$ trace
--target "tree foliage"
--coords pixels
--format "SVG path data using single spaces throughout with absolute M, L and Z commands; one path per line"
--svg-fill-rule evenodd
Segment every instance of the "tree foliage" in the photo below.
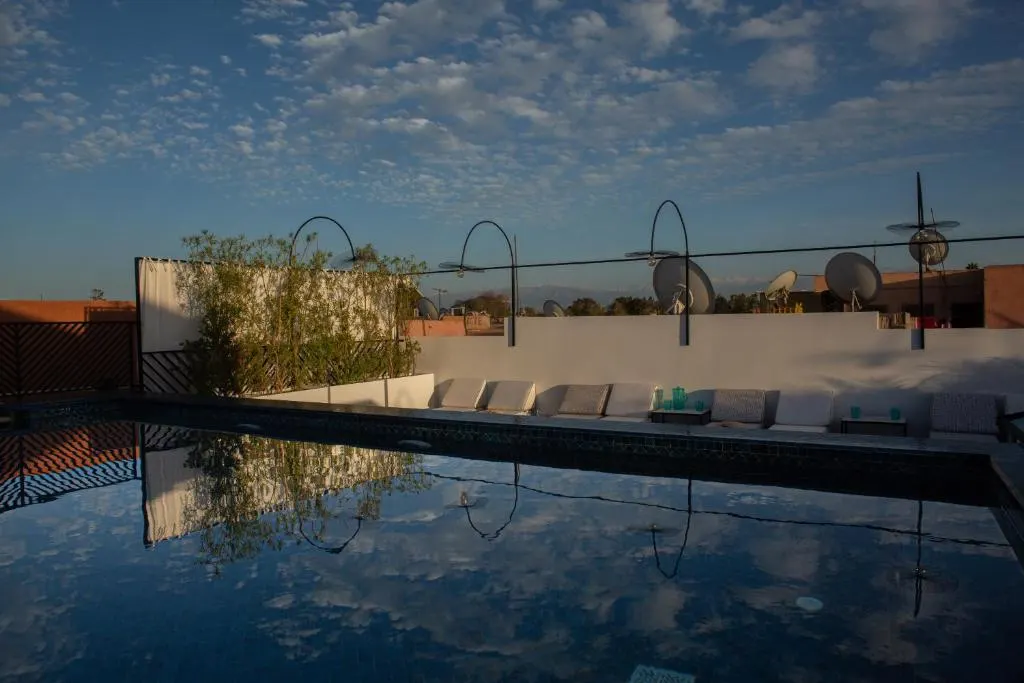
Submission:
M 568 307 L 567 312 L 573 316 L 599 316 L 605 314 L 605 308 L 595 300 L 589 297 L 575 299 Z
M 265 550 L 278 550 L 290 544 L 307 544 L 332 553 L 358 528 L 353 521 L 379 519 L 382 499 L 394 493 L 417 492 L 429 488 L 430 480 L 423 472 L 421 455 L 368 451 L 346 446 L 282 441 L 254 436 L 202 433 L 191 449 L 186 464 L 200 473 L 192 482 L 182 518 L 186 530 L 199 532 L 202 562 L 218 573 L 227 564 L 254 557 Z
M 980 267 L 978 263 L 972 261 L 967 264 L 966 267 L 967 270 L 978 270 Z
M 752 313 L 758 306 L 758 295 L 738 293 L 731 295 L 727 298 L 721 295 L 716 296 L 715 313 L 719 314 L 740 313 Z
M 464 306 L 467 311 L 486 313 L 492 317 L 497 318 L 506 317 L 509 313 L 509 299 L 505 295 L 492 291 L 488 291 L 470 298 L 456 302 L 454 306 Z
M 188 313 L 199 321 L 199 337 L 183 345 L 191 360 L 192 380 L 199 393 L 221 395 L 275 392 L 410 374 L 419 348 L 413 340 L 399 340 L 417 297 L 415 273 L 424 267 L 409 260 L 379 257 L 370 245 L 356 250 L 363 258 L 347 273 L 328 269 L 332 254 L 312 247 L 316 234 L 309 234 L 299 254 L 292 255 L 290 239 L 273 238 L 219 237 L 206 231 L 183 240 L 189 256 L 177 274 L 178 293 Z
M 609 306 L 607 313 L 610 315 L 650 315 L 660 313 L 658 303 L 654 299 L 649 297 L 645 298 L 630 296 L 617 297 Z

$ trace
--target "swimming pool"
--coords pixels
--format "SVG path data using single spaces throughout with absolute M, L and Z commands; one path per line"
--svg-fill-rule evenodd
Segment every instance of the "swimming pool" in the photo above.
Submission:
M 735 681 L 768 680 L 966 680 L 983 671 L 986 680 L 1017 681 L 1024 672 L 1018 653 L 1024 622 L 1024 573 L 989 509 L 1003 504 L 994 485 L 947 498 L 948 487 L 896 498 L 659 476 L 642 476 L 517 464 L 517 452 L 481 461 L 396 449 L 393 441 L 355 446 L 287 441 L 260 436 L 114 424 L 93 426 L 85 458 L 73 444 L 60 451 L 51 439 L 37 462 L 3 449 L 8 474 L 14 458 L 38 472 L 9 480 L 36 496 L 0 515 L 0 677 L 27 681 L 293 679 L 376 681 L 602 681 L 659 680 Z M 145 445 L 139 462 L 116 438 L 130 429 Z M 115 456 L 101 458 L 100 442 Z

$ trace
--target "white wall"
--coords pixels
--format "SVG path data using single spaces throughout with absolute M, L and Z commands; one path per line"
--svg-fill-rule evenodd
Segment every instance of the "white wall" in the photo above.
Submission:
M 435 378 L 433 374 L 427 373 L 406 377 L 394 378 L 386 380 L 387 386 L 387 403 L 388 407 L 407 408 L 428 408 L 431 403 L 435 385 Z
M 1024 330 L 956 329 L 926 330 L 926 350 L 911 351 L 910 330 L 878 330 L 876 313 L 824 313 L 795 315 L 728 315 L 692 316 L 691 346 L 679 346 L 683 319 L 670 316 L 546 318 L 517 318 L 517 347 L 509 348 L 504 337 L 427 337 L 418 340 L 421 347 L 417 370 L 434 373 L 440 383 L 454 377 L 531 380 L 537 383 L 539 412 L 553 412 L 567 383 L 654 382 L 666 387 L 682 385 L 691 393 L 717 388 L 802 389 L 830 389 L 836 391 L 836 414 L 848 414 L 849 405 L 859 405 L 865 414 L 883 414 L 898 405 L 918 434 L 927 421 L 930 392 L 952 390 L 1004 393 L 1024 392 Z

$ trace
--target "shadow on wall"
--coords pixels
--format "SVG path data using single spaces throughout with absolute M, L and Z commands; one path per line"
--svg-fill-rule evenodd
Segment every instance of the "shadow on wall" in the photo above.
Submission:
M 995 394 L 1001 412 L 1005 394 L 1018 393 L 1024 394 L 1024 360 L 1018 359 L 997 358 L 980 360 L 968 360 L 953 364 L 937 361 L 926 366 L 925 377 L 915 386 L 879 388 L 872 379 L 853 379 L 849 377 L 825 377 L 825 383 L 836 395 L 835 412 L 836 420 L 849 414 L 852 406 L 859 406 L 863 415 L 887 415 L 892 408 L 899 408 L 908 423 L 908 432 L 913 436 L 927 436 L 930 426 L 931 399 L 935 393 L 949 392 Z M 877 354 L 865 354 L 871 357 Z

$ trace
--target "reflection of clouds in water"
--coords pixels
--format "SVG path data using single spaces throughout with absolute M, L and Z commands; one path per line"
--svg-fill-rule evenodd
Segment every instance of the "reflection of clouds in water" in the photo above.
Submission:
M 514 496 L 512 465 L 449 460 L 428 456 L 424 468 L 437 473 L 490 480 L 496 484 L 435 479 L 430 491 L 383 499 L 381 520 L 368 522 L 342 555 L 330 555 L 290 542 L 282 549 L 225 567 L 223 579 L 211 580 L 197 560 L 201 544 L 191 536 L 141 551 L 138 490 L 104 492 L 95 511 L 88 492 L 52 514 L 38 510 L 14 524 L 0 516 L 0 562 L 37 578 L 63 567 L 56 589 L 66 605 L 48 613 L 22 599 L 10 602 L 19 610 L 0 624 L 20 624 L 22 642 L 47 637 L 56 621 L 84 623 L 107 608 L 93 596 L 98 566 L 133 564 L 119 580 L 147 597 L 146 616 L 128 625 L 138 628 L 159 612 L 184 632 L 181 643 L 150 642 L 203 654 L 212 646 L 187 635 L 196 617 L 181 616 L 176 608 L 202 601 L 224 606 L 216 618 L 234 634 L 223 656 L 243 657 L 246 666 L 275 676 L 279 666 L 304 664 L 324 674 L 377 657 L 380 676 L 416 680 L 417 667 L 438 666 L 425 680 L 626 680 L 637 662 L 699 673 L 698 679 L 727 681 L 777 677 L 791 682 L 841 679 L 844 664 L 856 662 L 863 680 L 873 680 L 872 665 L 943 663 L 953 652 L 967 657 L 957 639 L 972 630 L 984 632 L 986 611 L 1024 609 L 1024 583 L 1008 550 L 926 542 L 925 562 L 961 578 L 959 591 L 926 595 L 920 617 L 913 620 L 914 593 L 892 580 L 895 570 L 914 566 L 915 538 L 876 530 L 754 521 L 742 515 L 810 522 L 848 522 L 914 530 L 916 502 L 694 482 L 691 525 L 677 580 L 667 582 L 657 571 L 650 535 L 629 530 L 654 524 L 667 530 L 657 538 L 662 566 L 671 569 L 686 529 L 687 482 L 524 467 L 514 521 L 496 541 L 483 540 L 467 523 L 465 509 L 446 507 L 464 491 L 483 503 L 471 510 L 473 524 L 489 533 L 507 520 Z M 926 503 L 924 531 L 1003 541 L 987 510 Z M 68 628 L 65 648 L 48 655 L 55 670 L 83 656 L 102 657 Z M 678 508 L 672 509 L 550 496 L 524 487 L 571 495 L 598 495 Z M 1005 597 L 996 601 L 968 577 L 979 573 L 1001 579 Z M 796 598 L 808 595 L 823 599 L 826 608 L 813 616 L 796 608 Z M 327 525 L 326 540 L 348 537 L 352 524 L 340 519 Z M 31 587 L 44 605 L 54 604 L 55 593 L 42 590 L 39 578 Z M 58 557 L 45 557 L 37 552 L 58 540 L 64 545 Z M 137 529 L 136 537 L 109 534 L 110 530 Z M 34 665 L 30 649 L 19 666 Z M 834 672 L 823 664 L 833 656 Z

